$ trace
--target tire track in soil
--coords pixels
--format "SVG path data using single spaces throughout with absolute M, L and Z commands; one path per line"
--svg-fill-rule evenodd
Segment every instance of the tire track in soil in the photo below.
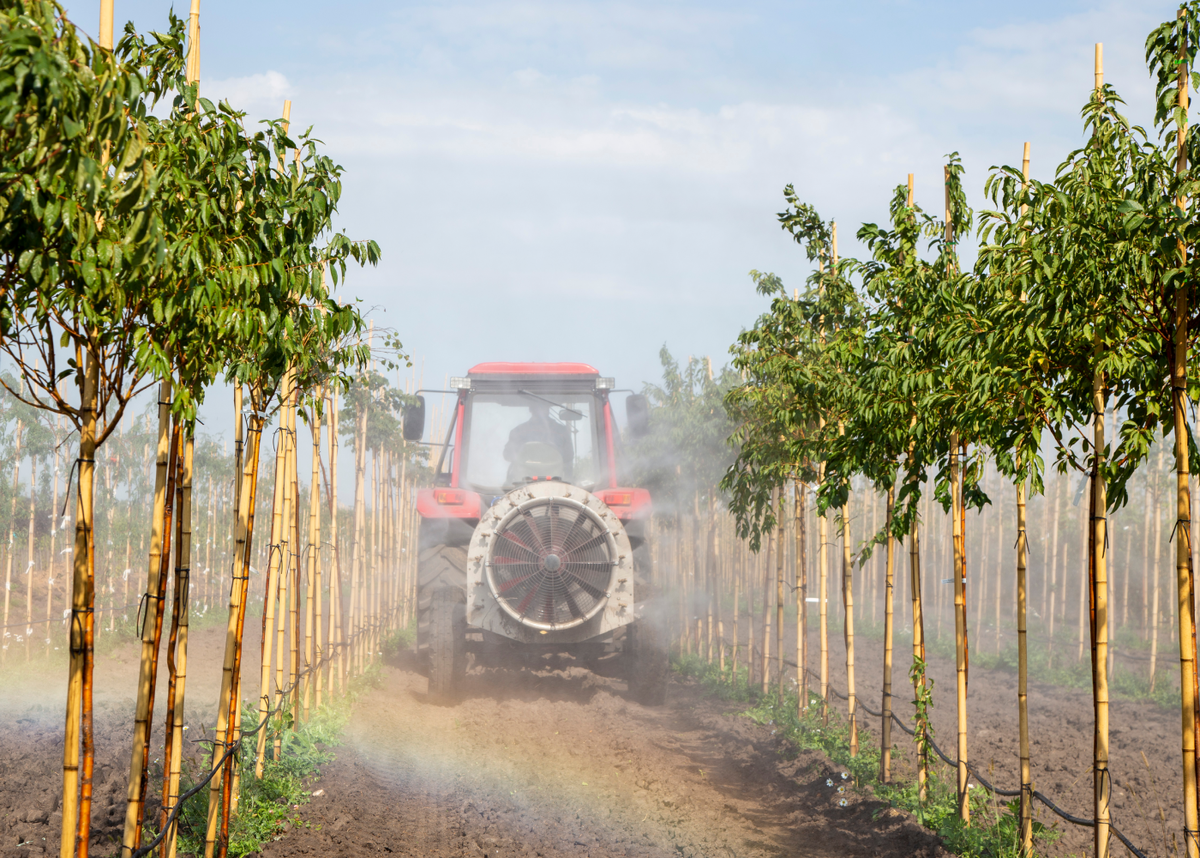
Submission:
M 649 709 L 626 699 L 623 682 L 575 669 L 551 672 L 471 673 L 462 702 L 448 707 L 433 705 L 425 695 L 426 679 L 400 666 L 384 667 L 381 686 L 359 700 L 343 746 L 312 789 L 324 792 L 298 810 L 299 824 L 262 853 L 273 858 L 307 855 L 496 856 L 747 856 L 946 856 L 937 839 L 908 816 L 851 787 L 839 796 L 840 773 L 812 751 L 785 761 L 772 731 L 734 713 L 735 705 L 709 699 L 696 689 L 674 681 L 666 708 Z

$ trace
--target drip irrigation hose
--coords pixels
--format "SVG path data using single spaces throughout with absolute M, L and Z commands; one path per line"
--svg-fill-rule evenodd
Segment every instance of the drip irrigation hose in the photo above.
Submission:
M 242 731 L 236 740 L 225 742 L 226 749 L 205 776 L 177 799 L 163 827 L 150 843 L 134 851 L 130 858 L 145 858 L 158 847 L 181 813 L 185 802 L 197 794 L 208 785 L 214 776 L 221 770 L 228 759 L 240 750 L 244 741 L 260 732 L 270 721 L 276 715 L 286 707 L 284 702 L 295 688 L 301 679 L 326 665 L 338 649 L 347 648 L 356 641 L 358 637 L 367 630 L 363 629 L 350 636 L 347 640 L 335 643 L 330 648 L 330 652 L 324 655 L 313 664 L 298 672 L 291 682 L 279 692 L 280 703 L 266 714 L 251 731 Z
M 1095 827 L 1094 820 L 1076 816 L 1062 809 L 1050 797 L 1035 789 L 1031 794 L 1062 819 L 1073 824 L 1086 827 Z M 990 782 L 969 762 L 967 768 L 970 775 L 986 789 L 994 794 L 1005 797 L 1019 797 L 1022 791 L 1001 789 Z M 1126 836 L 1114 825 L 1110 825 L 1110 830 L 1136 858 L 1147 858 L 1146 854 L 1132 844 Z M 955 766 L 957 762 L 942 751 L 931 735 L 927 735 L 930 746 L 941 760 L 948 765 Z M 912 737 L 916 732 L 903 722 L 895 713 L 891 711 L 890 718 L 903 731 Z M 874 711 L 857 696 L 856 704 L 874 717 L 882 717 L 882 712 Z M 848 700 L 847 696 L 842 694 L 831 683 L 828 690 L 841 700 Z M 819 679 L 818 675 L 809 669 L 808 675 L 815 679 Z M 798 667 L 795 663 L 784 660 L 791 667 Z
M 0 625 L 0 630 L 15 628 L 21 628 L 30 627 L 42 624 L 65 623 L 69 622 L 69 616 L 53 617 L 49 619 L 32 620 L 28 623 L 23 622 L 11 623 L 7 625 Z M 118 606 L 111 608 L 97 609 L 106 613 L 111 611 L 126 610 L 131 607 L 140 607 L 143 603 L 144 599 L 139 599 L 138 601 L 129 603 L 123 606 Z
M 1034 790 L 1031 795 L 1065 821 L 1085 827 L 1095 827 L 1094 820 L 1076 816 L 1064 810 L 1041 791 Z M 1004 797 L 1019 797 L 1022 791 L 1001 789 L 988 781 L 972 764 L 968 763 L 967 767 L 969 774 L 986 789 L 994 794 Z M 1137 858 L 1147 858 L 1146 854 L 1139 849 L 1114 825 L 1110 824 L 1111 833 Z M 957 762 L 942 751 L 931 736 L 927 736 L 930 745 L 940 759 L 948 765 L 955 766 Z M 915 731 L 902 721 L 895 713 L 891 711 L 890 718 L 899 728 L 910 736 L 915 736 Z M 882 717 L 882 712 L 875 711 L 865 704 L 860 696 L 856 695 L 856 704 L 873 717 Z M 752 653 L 757 651 L 753 644 L 727 643 L 730 647 L 741 649 L 750 649 Z M 830 692 L 840 699 L 848 701 L 848 697 L 840 692 L 830 684 L 828 688 Z M 812 679 L 820 681 L 819 675 L 811 670 L 805 670 Z M 795 662 L 785 659 L 783 663 L 792 668 L 799 668 Z M 1141 658 L 1135 655 L 1122 653 L 1123 656 L 1134 659 Z

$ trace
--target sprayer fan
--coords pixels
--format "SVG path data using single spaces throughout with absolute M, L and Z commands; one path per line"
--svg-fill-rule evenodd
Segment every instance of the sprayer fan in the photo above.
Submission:
M 487 578 L 489 588 L 507 614 L 525 625 L 541 629 L 565 629 L 586 622 L 604 606 L 610 592 L 617 559 L 616 545 L 606 526 L 595 512 L 575 500 L 561 497 L 543 497 L 529 500 L 517 506 L 498 525 L 487 557 Z

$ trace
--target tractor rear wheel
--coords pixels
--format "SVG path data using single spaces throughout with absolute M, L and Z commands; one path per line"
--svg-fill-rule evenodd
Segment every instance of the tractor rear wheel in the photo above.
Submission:
M 626 636 L 627 680 L 629 691 L 635 701 L 648 706 L 662 706 L 665 702 L 669 665 L 669 657 L 666 640 L 661 624 L 655 622 L 656 617 L 650 614 L 629 625 L 625 631 Z
M 430 662 L 431 612 L 434 594 L 439 590 L 447 589 L 457 594 L 456 598 L 465 604 L 466 584 L 466 547 L 436 544 L 420 551 L 418 562 L 417 639 L 418 665 L 421 672 L 428 675 Z
M 465 634 L 466 630 L 465 605 L 456 592 L 446 587 L 433 592 L 429 612 L 429 693 L 431 697 L 445 701 L 453 700 L 460 689 L 466 670 Z

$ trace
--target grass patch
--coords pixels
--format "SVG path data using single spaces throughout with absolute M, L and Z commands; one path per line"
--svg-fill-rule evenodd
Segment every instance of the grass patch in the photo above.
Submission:
M 289 711 L 280 712 L 268 727 L 268 753 L 262 779 L 254 778 L 255 738 L 244 740 L 237 762 L 240 773 L 238 805 L 230 823 L 228 855 L 232 858 L 243 858 L 259 851 L 265 844 L 279 839 L 289 827 L 300 824 L 298 810 L 311 799 L 310 783 L 320 772 L 320 768 L 334 758 L 333 748 L 339 745 L 355 701 L 366 690 L 378 684 L 381 671 L 377 661 L 361 676 L 351 681 L 348 693 L 315 710 L 308 721 L 297 725 Z M 206 788 L 188 802 L 180 816 L 178 850 L 181 855 L 203 855 L 209 792 Z M 258 722 L 257 705 L 247 703 L 242 712 L 243 733 L 254 729 Z M 196 783 L 196 777 L 206 775 L 211 762 L 206 756 L 201 765 L 193 765 L 183 785 L 184 792 Z M 277 758 L 271 750 L 276 735 L 281 742 Z M 147 832 L 142 842 L 148 842 L 158 832 Z
M 393 661 L 402 653 L 415 648 L 417 631 L 415 622 L 391 634 L 382 644 L 382 655 L 385 662 Z
M 972 825 L 964 826 L 958 818 L 956 791 L 952 777 L 940 764 L 929 771 L 926 802 L 919 802 L 916 784 L 883 784 L 878 781 L 880 749 L 872 743 L 860 744 L 858 755 L 849 756 L 849 724 L 839 715 L 831 712 L 828 724 L 820 714 L 820 696 L 810 694 L 810 708 L 801 716 L 796 691 L 763 693 L 750 684 L 747 668 L 722 670 L 697 656 L 685 656 L 674 661 L 675 671 L 701 685 L 717 698 L 753 704 L 741 714 L 778 731 L 793 751 L 816 750 L 825 754 L 830 761 L 844 770 L 857 786 L 869 787 L 877 797 L 913 814 L 922 825 L 939 835 L 948 849 L 967 858 L 1019 858 L 1019 832 L 1016 801 L 1006 803 L 979 787 L 971 790 Z M 1035 842 L 1051 842 L 1057 834 L 1034 821 Z

